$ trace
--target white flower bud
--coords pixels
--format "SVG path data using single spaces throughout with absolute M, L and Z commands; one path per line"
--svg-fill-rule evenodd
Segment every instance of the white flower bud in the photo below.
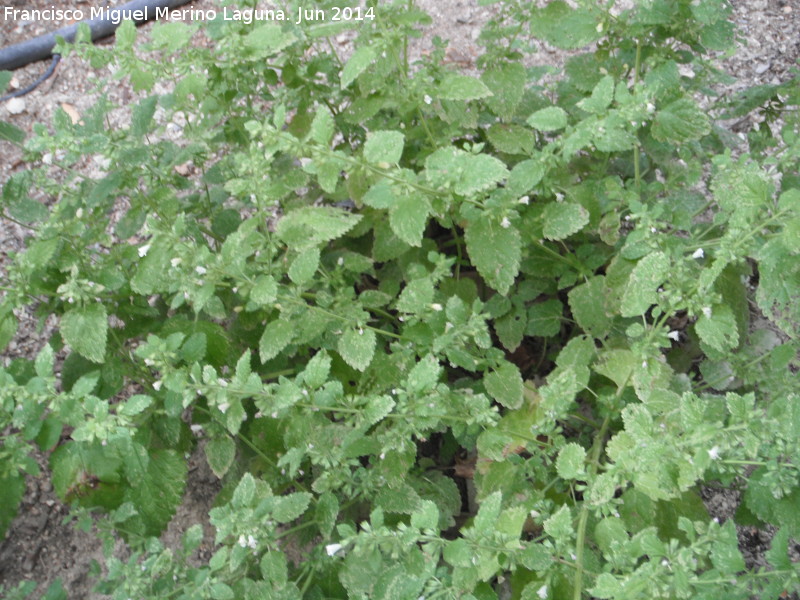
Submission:
M 698 248 L 692 255 L 692 258 L 697 259 L 703 258 L 704 256 L 704 251 L 702 248 Z
M 144 244 L 146 245 L 142 246 L 138 249 L 138 254 L 140 258 L 142 258 L 146 256 L 151 246 L 150 244 Z
M 342 545 L 337 543 L 332 544 L 326 545 L 325 550 L 328 556 L 332 556 L 336 554 L 338 551 L 342 549 Z

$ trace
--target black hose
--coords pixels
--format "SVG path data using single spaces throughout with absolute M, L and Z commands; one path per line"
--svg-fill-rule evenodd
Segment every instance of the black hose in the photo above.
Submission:
M 0 97 L 0 102 L 3 102 L 7 100 L 25 95 L 32 91 L 51 76 L 54 72 L 56 67 L 60 61 L 62 55 L 54 54 L 49 67 L 36 81 L 24 88 Z
M 23 42 L 0 49 L 0 70 L 13 70 L 35 61 L 49 58 L 56 43 L 56 37 L 60 36 L 69 42 L 73 42 L 80 22 Z M 114 17 L 121 12 L 128 13 L 135 11 L 142 11 L 147 18 L 136 22 L 140 23 L 155 17 L 156 8 L 173 8 L 187 3 L 191 0 L 133 0 L 119 7 L 104 9 L 104 18 L 92 19 L 87 19 L 81 22 L 87 24 L 91 31 L 91 40 L 95 40 L 109 35 L 115 31 L 119 25 L 119 17 Z

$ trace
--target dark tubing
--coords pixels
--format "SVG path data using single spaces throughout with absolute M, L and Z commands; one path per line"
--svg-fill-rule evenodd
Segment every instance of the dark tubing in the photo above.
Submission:
M 77 32 L 78 23 L 60 29 L 20 43 L 0 49 L 0 70 L 13 70 L 35 61 L 41 60 L 49 57 L 56 43 L 56 36 L 61 36 L 66 40 L 72 43 Z M 152 19 L 155 15 L 156 8 L 172 8 L 186 4 L 192 0 L 133 0 L 121 6 L 105 9 L 104 14 L 109 18 L 88 19 L 81 22 L 89 25 L 92 41 L 108 36 L 114 32 L 119 25 L 113 22 L 114 15 L 122 11 L 147 11 L 143 13 Z M 141 20 L 136 23 L 145 22 Z

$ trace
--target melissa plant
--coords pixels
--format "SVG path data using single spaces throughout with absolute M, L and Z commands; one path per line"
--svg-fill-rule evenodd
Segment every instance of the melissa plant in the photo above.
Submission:
M 480 78 L 443 67 L 442 48 L 410 65 L 407 40 L 430 20 L 411 3 L 371 4 L 375 18 L 356 22 L 208 23 L 209 48 L 189 44 L 200 25 L 168 24 L 154 26 L 148 61 L 132 53 L 137 33 L 130 23 L 118 30 L 116 48 L 72 47 L 98 66 L 108 64 L 146 95 L 130 111 L 130 127 L 109 128 L 104 98 L 76 124 L 63 112 L 29 138 L 7 123 L 0 134 L 25 149 L 28 167 L 3 185 L 3 215 L 31 228 L 32 236 L 9 270 L 0 311 L 0 344 L 14 337 L 16 308 L 34 305 L 42 318 L 56 313 L 61 327 L 33 362 L 18 358 L 0 370 L 4 515 L 11 515 L 24 490 L 23 472 L 35 473 L 30 443 L 49 452 L 54 488 L 84 518 L 99 508 L 104 536 L 121 535 L 135 551 L 126 563 L 110 555 L 98 590 L 118 598 L 712 598 L 771 598 L 798 590 L 798 569 L 787 548 L 800 534 L 798 367 L 800 197 L 797 81 L 719 97 L 714 86 L 729 80 L 712 59 L 735 44 L 727 3 L 653 0 L 619 12 L 613 2 L 568 4 L 557 0 L 540 9 L 526 2 L 504 1 L 484 31 Z M 185 488 L 188 454 L 200 446 L 223 487 L 208 518 L 217 531 L 208 565 L 188 560 L 203 540 L 199 524 L 186 531 L 182 548 L 166 548 L 157 538 L 174 514 Z M 736 526 L 776 527 L 766 569 L 747 568 L 738 546 Z M 721 523 L 709 517 L 698 490 L 709 484 L 741 492 L 737 515 Z M 560 72 L 523 66 L 534 37 L 575 53 Z M 717 123 L 755 111 L 768 117 L 746 144 Z M 329 39 L 347 28 L 358 32 L 353 54 L 342 56 Z M 98 179 L 83 176 L 78 166 L 90 156 L 110 165 Z M 175 81 L 174 92 L 152 94 L 156 81 Z M 166 133 L 176 120 L 183 124 L 180 138 Z M 770 327 L 754 328 L 752 315 L 763 315 Z M 57 351 L 66 357 L 54 375 Z

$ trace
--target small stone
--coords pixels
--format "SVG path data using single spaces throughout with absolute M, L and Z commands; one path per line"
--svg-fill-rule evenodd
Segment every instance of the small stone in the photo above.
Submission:
M 9 113 L 13 115 L 20 114 L 26 110 L 26 104 L 24 99 L 18 97 L 10 99 L 7 103 L 6 107 Z

